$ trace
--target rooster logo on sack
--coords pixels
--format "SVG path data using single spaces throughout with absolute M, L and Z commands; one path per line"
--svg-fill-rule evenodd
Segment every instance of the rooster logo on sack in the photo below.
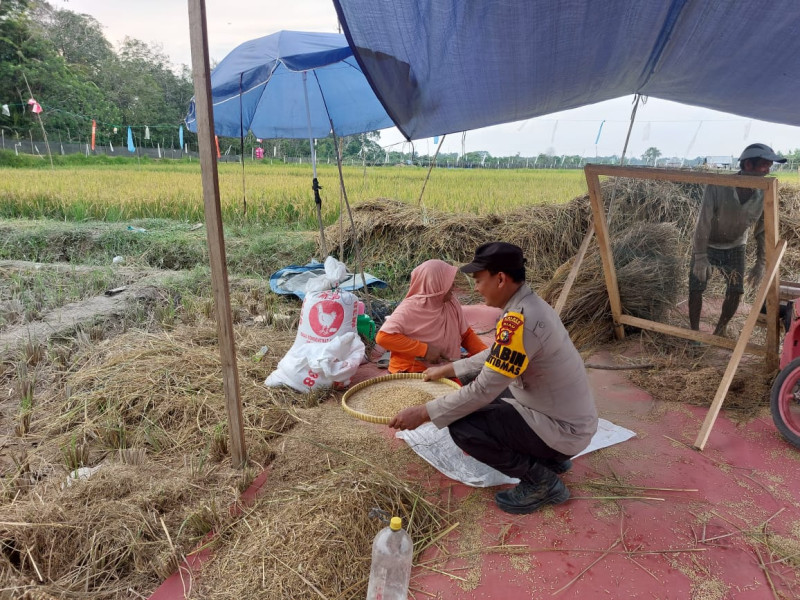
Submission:
M 314 305 L 309 312 L 309 323 L 313 331 L 318 335 L 322 337 L 329 337 L 335 334 L 340 328 L 344 320 L 344 310 L 340 304 L 334 301 L 328 300 L 321 300 Z

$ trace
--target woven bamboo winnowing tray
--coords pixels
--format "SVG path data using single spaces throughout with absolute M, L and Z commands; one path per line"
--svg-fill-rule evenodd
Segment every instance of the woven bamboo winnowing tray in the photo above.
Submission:
M 422 390 L 429 393 L 435 398 L 460 388 L 459 384 L 449 379 L 439 379 L 425 382 L 422 373 L 398 373 L 374 378 L 357 384 L 351 388 L 343 395 L 341 403 L 344 410 L 352 416 L 368 422 L 380 424 L 388 424 L 395 415 L 387 416 L 372 414 L 360 403 L 368 392 L 372 398 L 376 392 L 380 392 L 380 388 L 395 389 L 400 385 L 407 387 L 410 392 Z M 409 400 L 408 406 L 395 406 L 396 412 L 415 404 Z M 387 403 L 395 404 L 398 399 L 394 398 L 387 398 Z

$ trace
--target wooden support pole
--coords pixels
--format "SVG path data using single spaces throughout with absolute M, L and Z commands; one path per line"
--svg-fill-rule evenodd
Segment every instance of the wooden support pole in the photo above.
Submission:
M 756 299 L 741 332 L 732 355 L 717 391 L 694 445 L 699 450 L 703 450 L 731 383 L 757 320 L 760 311 L 754 308 L 763 304 L 776 279 L 780 263 L 787 246 L 786 241 L 781 241 L 778 248 L 772 253 L 772 257 L 767 264 L 765 278 L 762 282 L 756 295 Z
M 733 174 L 722 174 L 674 169 L 660 169 L 641 167 L 625 167 L 608 165 L 588 164 L 584 167 L 585 174 L 598 175 L 606 175 L 616 177 L 690 183 L 707 184 L 736 187 L 742 187 L 766 190 L 772 185 L 773 178 L 757 177 Z
M 605 216 L 605 210 L 602 199 L 602 192 L 598 174 L 591 172 L 587 165 L 584 169 L 594 218 L 594 223 L 604 274 L 607 289 L 612 313 L 615 338 L 620 340 L 624 338 L 624 329 L 618 318 L 622 315 L 618 283 L 611 249 L 608 229 Z
M 707 333 L 656 322 L 624 314 L 619 317 L 620 323 L 641 329 L 674 336 L 699 342 L 713 346 L 734 350 L 737 344 L 737 340 L 732 339 Z M 762 356 L 766 356 L 766 347 L 757 344 L 747 343 L 745 350 L 750 354 Z
M 589 245 L 594 234 L 595 226 L 592 222 L 587 232 L 576 255 L 571 269 L 568 275 L 558 299 L 555 305 L 554 310 L 560 317 L 567 300 L 568 295 L 575 280 Z
M 766 328 L 766 372 L 771 373 L 779 368 L 779 350 L 780 338 L 779 309 L 780 277 L 776 275 L 768 289 L 766 299 L 766 315 L 767 319 Z M 779 217 L 778 180 L 770 178 L 766 180 L 772 184 L 764 193 L 764 217 L 766 261 L 770 265 L 777 250 L 777 245 L 779 234 Z M 761 310 L 761 305 L 754 305 L 750 308 L 757 312 Z
M 221 357 L 223 383 L 231 442 L 232 461 L 234 466 L 243 468 L 247 461 L 242 415 L 239 384 L 225 253 L 225 247 L 219 196 L 219 185 L 214 137 L 214 123 L 211 93 L 205 0 L 188 0 L 193 78 L 194 83 L 199 157 L 200 157 L 207 237 Z

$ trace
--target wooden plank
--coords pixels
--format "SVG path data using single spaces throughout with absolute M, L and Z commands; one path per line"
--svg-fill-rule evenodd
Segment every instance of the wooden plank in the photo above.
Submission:
M 605 175 L 610 176 L 665 181 L 732 186 L 755 189 L 767 190 L 776 179 L 769 177 L 755 177 L 742 175 L 709 173 L 701 171 L 696 171 L 672 169 L 660 169 L 644 167 L 626 167 L 607 165 L 586 164 L 584 168 L 585 174 L 596 176 Z
M 703 450 L 711 430 L 720 410 L 754 327 L 759 313 L 759 310 L 751 310 L 741 332 L 727 367 L 694 445 L 699 450 Z M 771 286 L 776 278 L 782 258 L 787 246 L 786 241 L 781 241 L 771 259 L 767 264 L 767 271 L 756 295 L 756 299 L 753 306 L 761 306 L 764 302 Z
M 779 276 L 775 276 L 767 291 L 766 304 L 766 347 L 767 351 L 765 365 L 766 372 L 770 373 L 778 369 L 780 363 L 779 350 L 780 339 L 779 306 L 780 281 Z M 778 212 L 779 203 L 778 196 L 778 180 L 770 180 L 771 185 L 764 193 L 764 215 L 766 260 L 769 265 L 774 256 L 779 235 L 778 228 L 779 219 Z M 753 306 L 751 310 L 761 311 L 761 304 Z
M 710 345 L 734 350 L 738 341 L 711 334 L 652 321 L 647 320 L 623 314 L 619 318 L 619 322 L 624 325 L 628 325 L 640 328 L 646 330 L 700 342 Z M 756 344 L 748 343 L 745 348 L 748 353 L 760 356 L 764 356 L 766 352 L 766 347 Z
M 585 171 L 591 206 L 593 213 L 595 230 L 603 267 L 604 276 L 608 293 L 614 324 L 614 334 L 617 339 L 624 339 L 624 329 L 617 319 L 622 314 L 618 283 L 612 254 L 610 246 L 609 234 L 605 217 L 605 209 L 602 199 L 602 193 L 598 175 L 590 173 L 586 166 Z
M 241 407 L 240 392 L 228 281 L 222 220 L 219 197 L 219 186 L 214 135 L 214 124 L 211 92 L 205 0 L 188 0 L 193 79 L 194 83 L 198 141 L 204 202 L 207 237 L 221 357 L 223 384 L 231 441 L 232 463 L 239 468 L 245 467 L 247 459 Z
M 560 317 L 567 300 L 568 295 L 575 280 L 589 245 L 594 234 L 595 224 L 593 222 L 589 228 L 574 259 L 574 262 L 565 282 L 560 295 L 554 307 L 555 311 Z

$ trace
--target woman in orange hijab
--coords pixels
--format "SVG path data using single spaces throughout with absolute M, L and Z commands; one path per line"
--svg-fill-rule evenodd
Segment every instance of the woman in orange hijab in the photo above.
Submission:
M 487 347 L 469 326 L 463 314 L 461 306 L 453 294 L 455 276 L 458 271 L 457 267 L 436 259 L 422 263 L 412 271 L 409 291 L 405 298 L 385 321 L 376 337 L 376 343 L 391 353 L 388 369 L 390 373 L 406 372 L 413 373 L 424 371 L 430 364 L 461 359 L 462 346 L 470 356 L 483 350 Z

